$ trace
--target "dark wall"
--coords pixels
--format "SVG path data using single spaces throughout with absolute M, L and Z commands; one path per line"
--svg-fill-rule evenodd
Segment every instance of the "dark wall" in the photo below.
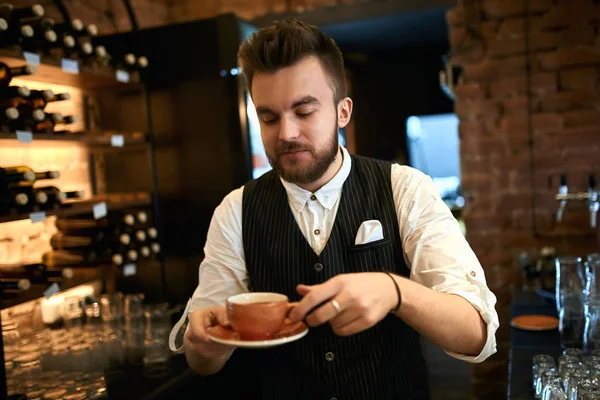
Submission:
M 400 156 L 402 161 L 406 160 L 406 118 L 411 115 L 420 115 L 453 112 L 453 103 L 442 92 L 439 85 L 439 72 L 441 68 L 441 57 L 447 50 L 447 45 L 442 44 L 423 47 L 413 47 L 358 54 L 349 53 L 345 55 L 346 65 L 351 74 L 352 86 L 351 96 L 354 101 L 354 118 L 356 133 L 356 148 L 358 154 L 386 160 L 393 160 Z

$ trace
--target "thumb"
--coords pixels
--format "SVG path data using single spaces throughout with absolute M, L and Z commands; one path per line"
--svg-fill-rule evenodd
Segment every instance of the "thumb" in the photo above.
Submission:
M 224 310 L 222 309 L 215 313 L 216 315 L 217 323 L 220 325 L 225 327 L 230 326 L 230 322 L 228 318 L 226 310 Z

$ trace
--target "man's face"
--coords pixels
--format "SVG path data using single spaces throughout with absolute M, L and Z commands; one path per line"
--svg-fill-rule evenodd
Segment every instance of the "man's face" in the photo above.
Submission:
M 312 183 L 321 178 L 335 159 L 338 151 L 338 106 L 333 103 L 333 92 L 327 74 L 316 57 L 310 55 L 292 66 L 281 69 L 274 73 L 256 72 L 253 78 L 252 87 L 252 95 L 261 127 L 261 134 L 266 153 L 272 167 L 283 179 L 296 184 Z

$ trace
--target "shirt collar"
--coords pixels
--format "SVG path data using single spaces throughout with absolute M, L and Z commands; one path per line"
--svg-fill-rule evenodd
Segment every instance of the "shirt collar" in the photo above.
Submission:
M 340 146 L 342 152 L 343 162 L 341 168 L 331 180 L 317 191 L 313 193 L 285 180 L 280 178 L 283 185 L 287 193 L 290 204 L 298 213 L 302 212 L 307 203 L 311 198 L 314 195 L 321 205 L 329 210 L 333 208 L 341 193 L 342 187 L 350 172 L 351 168 L 351 159 L 349 154 L 343 146 Z

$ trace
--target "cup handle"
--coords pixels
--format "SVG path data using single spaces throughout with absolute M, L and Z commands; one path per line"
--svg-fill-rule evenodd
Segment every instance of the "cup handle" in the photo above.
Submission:
M 287 304 L 287 308 L 285 316 L 285 318 L 289 318 L 289 315 L 293 308 L 299 304 L 299 302 L 291 302 Z

